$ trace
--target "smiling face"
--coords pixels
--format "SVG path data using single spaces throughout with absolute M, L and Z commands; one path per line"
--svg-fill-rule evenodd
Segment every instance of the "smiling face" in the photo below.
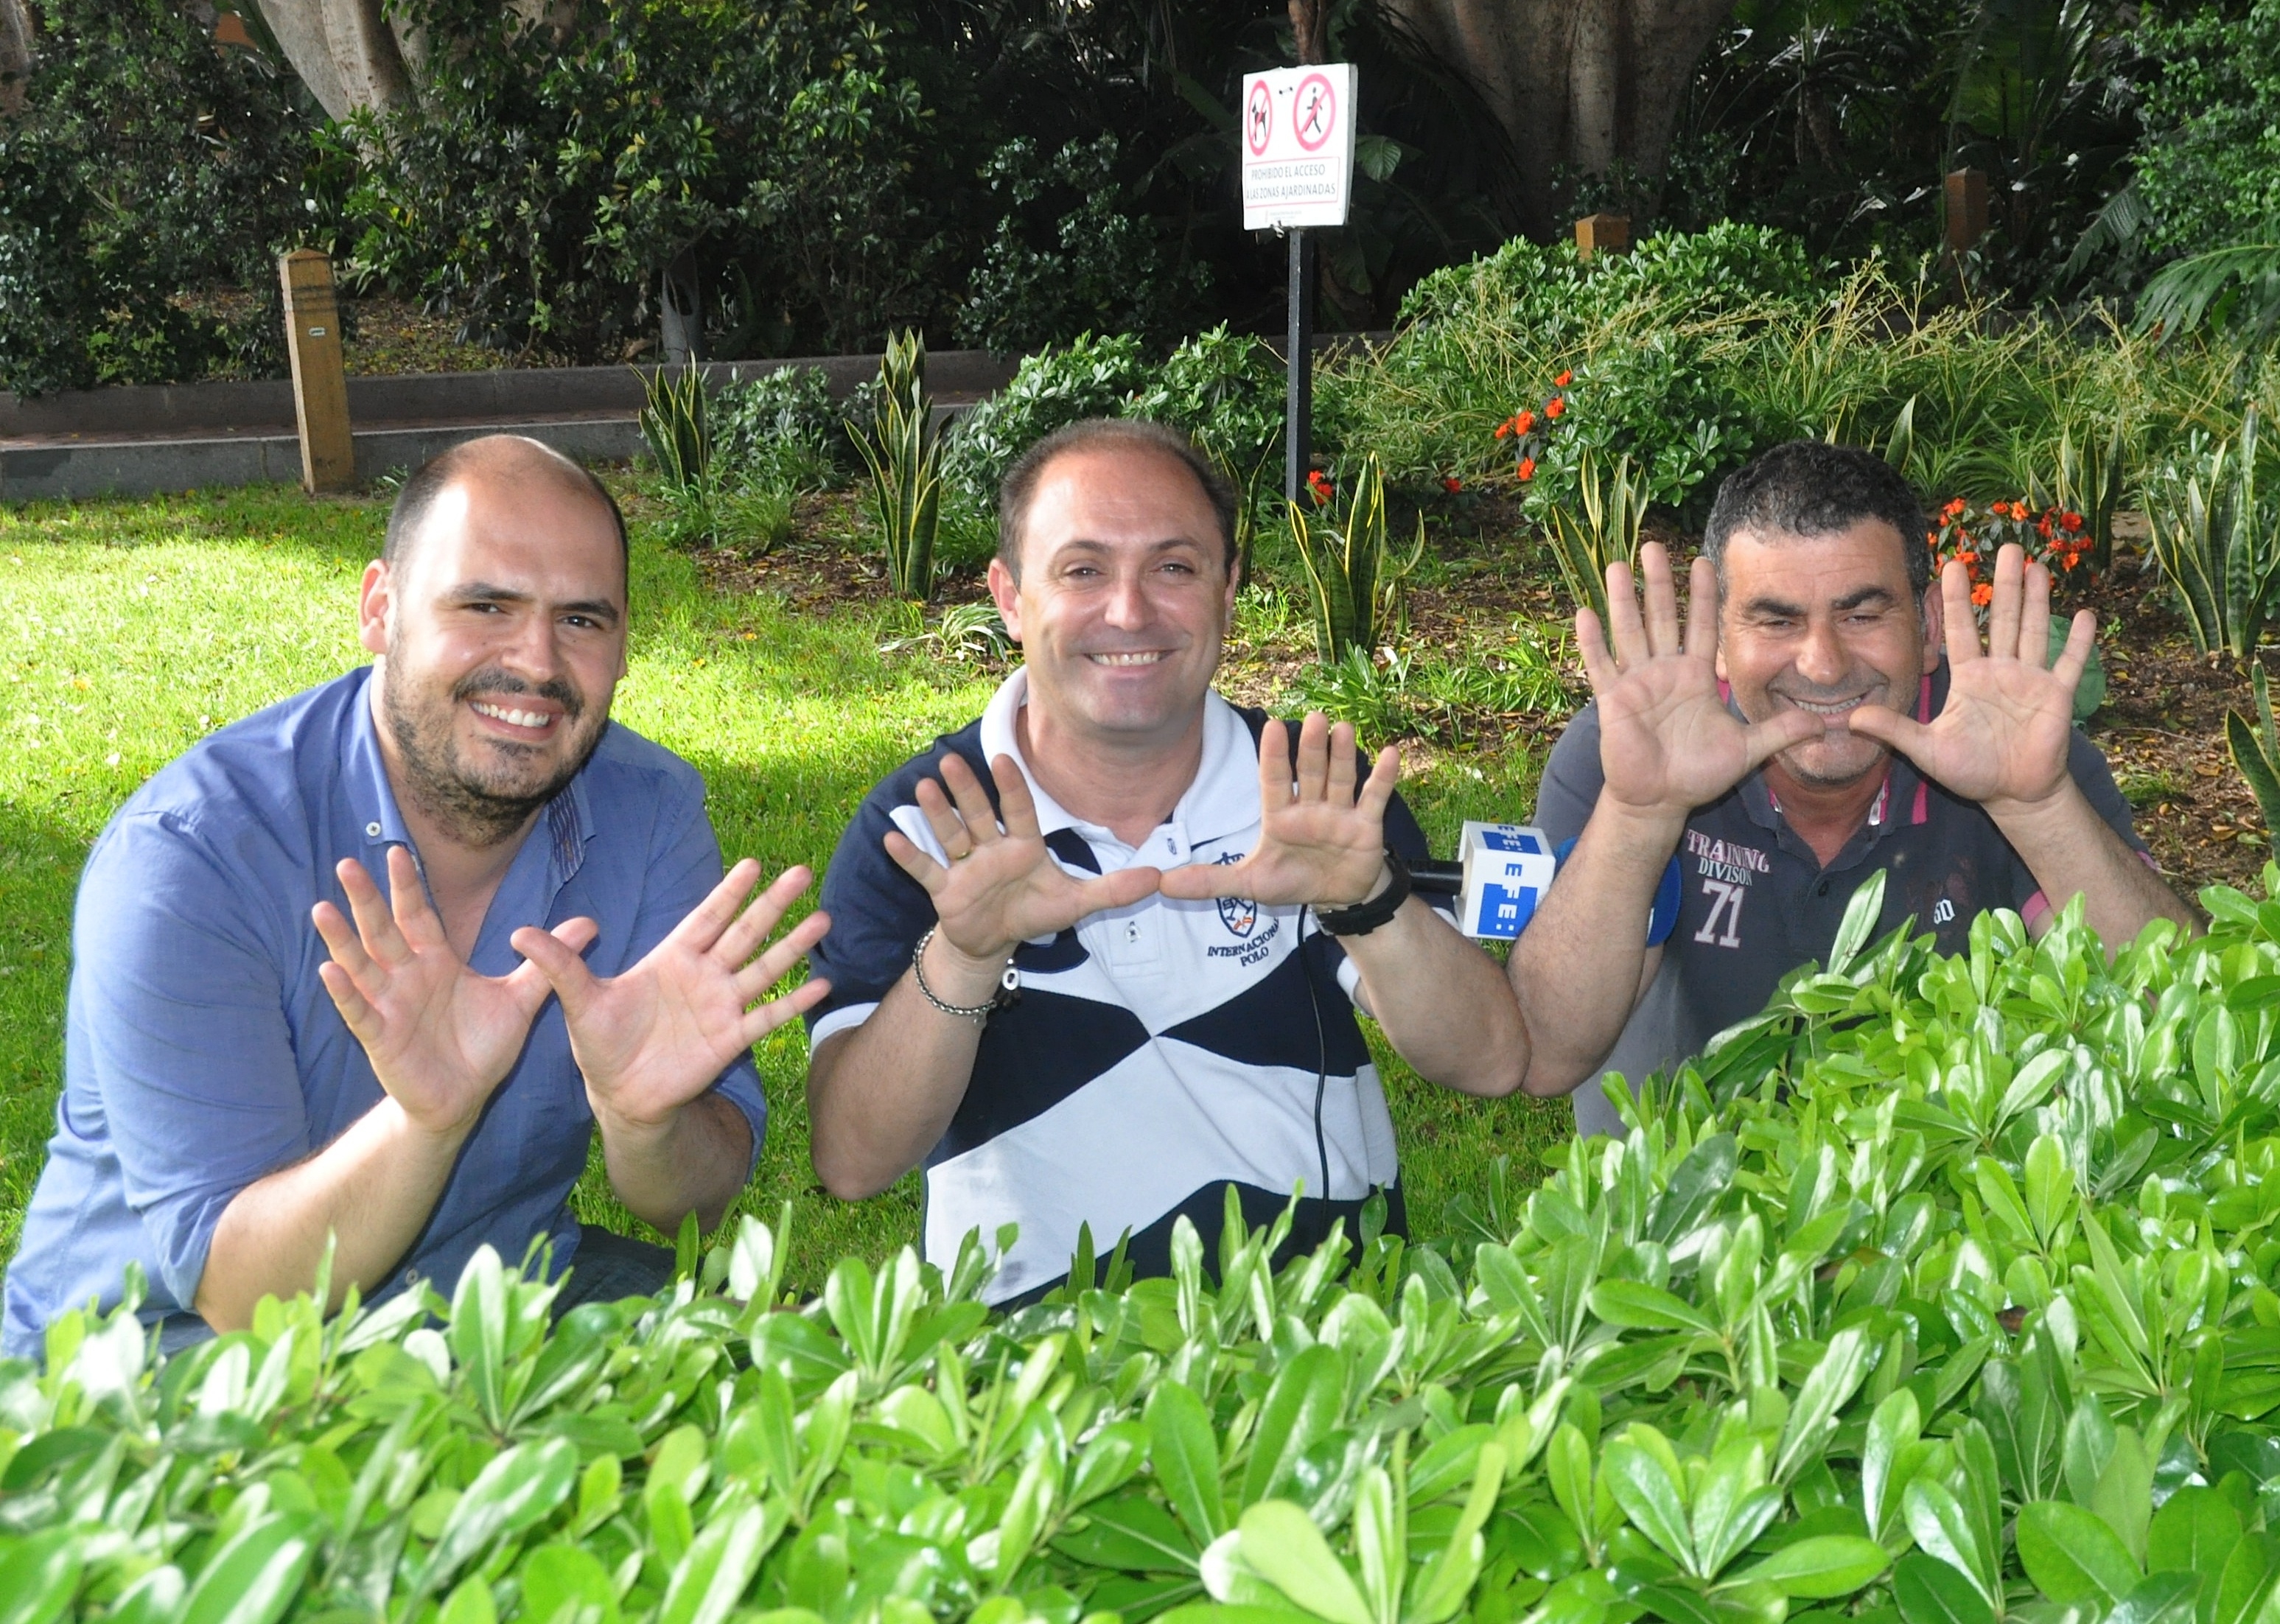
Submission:
M 1862 519 L 1839 533 L 1806 537 L 1736 532 L 1724 550 L 1718 670 L 1746 719 L 1760 722 L 1782 709 L 1800 709 L 1832 719 L 1822 736 L 1783 752 L 1775 760 L 1799 785 L 1841 789 L 1882 770 L 1887 750 L 1835 720 L 1865 703 L 1912 713 L 1923 674 L 1937 664 L 1942 632 L 1937 591 L 1917 604 L 1899 533 L 1882 520 Z
M 1226 564 L 1226 546 L 1213 508 L 1194 477 L 1177 458 L 1144 446 L 1113 443 L 1070 450 L 1051 460 L 1040 475 L 1021 529 L 1019 578 L 1003 559 L 992 561 L 990 581 L 1003 620 L 1024 648 L 1031 705 L 1055 728 L 1118 749 L 1167 743 L 1200 724 L 1202 701 L 1220 659 L 1236 586 Z
M 394 566 L 379 561 L 367 567 L 360 605 L 361 640 L 374 654 L 384 759 L 399 796 L 462 844 L 481 849 L 513 836 L 583 767 L 606 726 L 615 683 L 625 672 L 625 570 L 614 522 L 593 495 L 547 470 L 476 468 L 437 496 L 414 541 Z

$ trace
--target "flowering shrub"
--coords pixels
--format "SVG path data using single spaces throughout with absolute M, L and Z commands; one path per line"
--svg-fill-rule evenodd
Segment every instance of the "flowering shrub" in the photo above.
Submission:
M 1977 506 L 1958 496 L 1939 510 L 1937 526 L 1926 534 L 1938 569 L 1951 560 L 1962 562 L 1972 582 L 1972 602 L 1976 608 L 1986 608 L 1993 595 L 1990 566 L 2002 545 L 2017 543 L 2030 561 L 2043 564 L 2059 582 L 2076 571 L 2092 549 L 2093 541 L 2082 513 L 2053 505 L 2037 511 L 2021 499 Z
M 1540 409 L 1522 408 L 1498 426 L 1494 432 L 1497 440 L 1512 442 L 1507 449 L 1514 458 L 1515 477 L 1524 484 L 1532 481 L 1556 431 L 1561 427 L 1568 410 L 1568 396 L 1556 391 L 1567 390 L 1573 382 L 1573 369 L 1563 370 L 1553 379 L 1553 391 Z

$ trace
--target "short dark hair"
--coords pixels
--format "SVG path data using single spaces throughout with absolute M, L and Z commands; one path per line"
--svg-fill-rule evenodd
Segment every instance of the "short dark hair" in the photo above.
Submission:
M 1195 480 L 1212 509 L 1223 543 L 1226 572 L 1232 577 L 1236 566 L 1236 520 L 1238 498 L 1231 484 L 1185 433 L 1151 419 L 1093 418 L 1067 425 L 1034 443 L 1008 469 L 999 487 L 998 556 L 1018 578 L 1023 532 L 1037 487 L 1048 465 L 1064 454 L 1097 449 L 1141 449 L 1158 452 L 1180 463 Z
M 1882 458 L 1865 450 L 1813 440 L 1799 440 L 1778 444 L 1727 478 L 1721 486 L 1706 526 L 1703 550 L 1717 568 L 1723 587 L 1723 550 L 1735 531 L 1746 530 L 1767 535 L 1812 537 L 1841 532 L 1865 518 L 1890 524 L 1899 538 L 1913 592 L 1920 601 L 1931 584 L 1933 571 L 1922 505 L 1906 478 Z
M 566 489 L 593 497 L 611 517 L 623 564 L 630 565 L 628 535 L 623 512 L 608 489 L 592 472 L 554 448 L 528 436 L 492 434 L 461 442 L 438 454 L 409 476 L 399 489 L 388 520 L 381 558 L 394 570 L 408 553 L 435 503 L 451 486 L 477 475 L 486 464 L 501 462 L 521 466 Z

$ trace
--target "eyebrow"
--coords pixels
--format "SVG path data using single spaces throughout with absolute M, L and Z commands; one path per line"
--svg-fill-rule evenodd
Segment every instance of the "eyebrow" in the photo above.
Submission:
M 445 602 L 456 604 L 487 603 L 528 604 L 536 602 L 535 595 L 520 589 L 478 581 L 458 585 L 445 594 Z M 582 614 L 615 625 L 621 618 L 621 611 L 614 603 L 605 600 L 576 600 L 555 605 L 556 612 Z
M 1113 550 L 1110 543 L 1097 539 L 1079 537 L 1064 542 L 1055 550 L 1056 557 L 1080 550 L 1090 553 L 1106 553 Z M 1180 549 L 1202 550 L 1205 544 L 1187 536 L 1171 536 L 1146 543 L 1148 552 L 1152 556 Z
M 1888 607 L 1899 601 L 1890 590 L 1881 586 L 1868 586 L 1831 601 L 1829 608 L 1840 613 L 1864 607 Z M 1743 607 L 1743 613 L 1755 617 L 1806 618 L 1809 612 L 1797 604 L 1767 596 L 1751 598 Z

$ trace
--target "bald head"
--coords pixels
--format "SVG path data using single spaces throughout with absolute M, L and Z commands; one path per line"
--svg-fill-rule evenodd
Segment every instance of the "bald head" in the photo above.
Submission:
M 607 515 L 616 535 L 623 562 L 628 538 L 622 513 L 610 493 L 589 471 L 554 449 L 526 435 L 492 435 L 462 442 L 431 459 L 405 481 L 390 512 L 381 558 L 392 569 L 398 568 L 419 540 L 441 496 L 461 487 L 495 496 L 535 485 L 591 502 Z

